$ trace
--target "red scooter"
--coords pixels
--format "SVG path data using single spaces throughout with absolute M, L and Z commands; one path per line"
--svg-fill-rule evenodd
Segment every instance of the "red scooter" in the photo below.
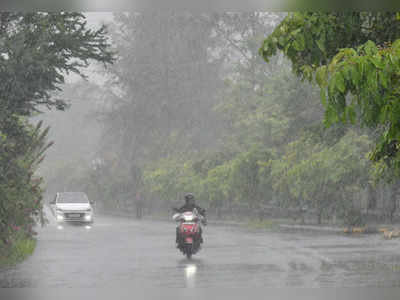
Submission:
M 193 212 L 176 213 L 173 217 L 174 220 L 179 223 L 178 226 L 178 237 L 179 235 L 178 249 L 189 259 L 200 250 L 201 246 L 201 223 L 205 224 L 205 218 L 199 214 L 195 208 Z

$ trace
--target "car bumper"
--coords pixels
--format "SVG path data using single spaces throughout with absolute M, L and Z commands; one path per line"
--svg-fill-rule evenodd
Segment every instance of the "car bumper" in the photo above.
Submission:
M 75 214 L 80 216 L 69 216 L 68 212 L 63 214 L 58 214 L 56 217 L 57 221 L 60 222 L 68 222 L 87 223 L 92 223 L 93 221 L 93 215 L 91 215 L 83 213 Z
M 63 220 L 57 220 L 58 223 L 86 223 L 90 224 L 88 223 L 93 223 L 93 219 L 89 221 L 88 220 L 80 219 L 81 220 L 73 219 L 65 219 Z

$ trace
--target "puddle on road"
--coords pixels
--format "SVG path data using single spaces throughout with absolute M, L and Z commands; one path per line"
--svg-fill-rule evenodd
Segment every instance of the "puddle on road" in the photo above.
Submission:
M 184 268 L 186 283 L 186 287 L 195 287 L 196 285 L 196 276 L 197 268 L 196 264 L 192 264 L 190 263 Z

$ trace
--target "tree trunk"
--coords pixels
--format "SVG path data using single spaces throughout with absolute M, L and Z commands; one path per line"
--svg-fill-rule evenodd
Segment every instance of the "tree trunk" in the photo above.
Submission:
M 400 185 L 398 181 L 397 181 L 393 184 L 392 189 L 392 191 L 390 199 L 388 214 L 389 220 L 392 225 L 393 222 L 393 217 L 395 212 L 397 208 L 397 200 L 400 195 Z

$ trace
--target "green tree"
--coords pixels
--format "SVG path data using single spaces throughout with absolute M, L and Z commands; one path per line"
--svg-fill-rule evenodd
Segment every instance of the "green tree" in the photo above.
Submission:
M 299 12 L 289 14 L 265 41 L 260 49 L 260 53 L 267 62 L 279 49 L 291 60 L 294 72 L 303 78 L 310 80 L 315 79 L 321 89 L 321 100 L 325 107 L 325 123 L 329 125 L 336 122 L 349 123 L 358 122 L 366 126 L 379 129 L 381 133 L 374 152 L 371 157 L 375 161 L 384 161 L 387 167 L 395 169 L 398 177 L 400 168 L 399 151 L 399 139 L 400 135 L 398 99 L 398 77 L 400 24 L 398 13 L 394 12 L 336 12 L 332 13 L 318 12 Z
M 34 127 L 28 123 L 28 118 L 42 109 L 55 107 L 62 110 L 66 108 L 66 101 L 52 97 L 53 92 L 60 90 L 67 74 L 74 73 L 84 77 L 82 68 L 87 67 L 92 59 L 106 64 L 113 62 L 113 54 L 110 50 L 104 26 L 97 30 L 88 29 L 86 23 L 84 15 L 76 13 L 17 13 L 1 12 L 0 17 L 0 168 L 1 172 L 0 187 L 0 237 L 4 243 L 8 243 L 16 231 L 23 231 L 25 235 L 29 237 L 33 235 L 32 227 L 34 223 L 41 214 L 42 202 L 41 179 L 34 176 L 37 167 L 43 158 L 44 151 L 52 144 L 45 141 L 49 129 L 43 130 L 41 123 Z
M 1 106 L 0 113 L 3 120 L 5 115 L 14 114 L 30 116 L 33 112 L 38 111 L 39 107 L 54 107 L 65 110 L 66 102 L 52 97 L 52 92 L 60 90 L 60 85 L 65 82 L 65 75 L 72 73 L 84 76 L 81 69 L 89 65 L 90 59 L 109 64 L 113 59 L 113 54 L 110 50 L 104 26 L 96 31 L 87 28 L 84 14 L 61 12 L 59 13 L 0 13 L 0 66 L 1 70 L 0 91 Z
M 271 200 L 271 194 L 270 185 L 266 185 L 267 181 L 261 179 L 261 175 L 268 175 L 265 169 L 261 172 L 262 167 L 261 162 L 269 162 L 273 155 L 268 149 L 255 145 L 254 145 L 251 150 L 238 154 L 232 162 L 231 180 L 232 190 L 237 202 L 248 205 L 252 209 L 258 209 L 261 204 L 265 204 Z
M 111 77 L 104 89 L 107 94 L 106 101 L 109 107 L 102 116 L 104 129 L 99 153 L 102 159 L 108 161 L 110 156 L 116 156 L 118 167 L 113 178 L 124 177 L 133 195 L 142 184 L 135 179 L 134 168 L 143 174 L 154 167 L 154 161 L 160 161 L 160 165 L 164 165 L 164 160 L 169 157 L 173 163 L 176 159 L 182 161 L 194 152 L 215 148 L 218 140 L 220 121 L 212 108 L 215 101 L 216 90 L 220 82 L 218 75 L 219 63 L 209 61 L 208 48 L 211 44 L 211 28 L 202 15 L 195 15 L 188 13 L 176 13 L 166 12 L 148 13 L 118 13 L 114 15 L 115 25 L 110 32 L 118 53 L 117 61 L 107 74 Z M 113 180 L 111 177 L 104 180 Z
M 360 135 L 353 131 L 349 132 L 330 146 L 322 140 L 317 141 L 315 136 L 307 134 L 287 146 L 283 156 L 271 162 L 271 172 L 274 190 L 279 193 L 284 201 L 280 202 L 286 207 L 301 208 L 305 206 L 316 211 L 318 218 L 318 223 L 321 223 L 323 217 L 334 214 L 341 216 L 346 212 L 353 208 L 353 201 L 363 186 L 367 185 L 369 179 L 367 154 L 369 150 L 370 139 L 364 135 Z
M 41 186 L 42 180 L 34 175 L 39 163 L 43 160 L 43 155 L 46 149 L 50 147 L 52 143 L 46 142 L 46 138 L 49 128 L 42 130 L 42 122 L 38 123 L 35 127 L 31 126 L 23 117 L 15 117 L 15 125 L 12 130 L 7 132 L 0 132 L 0 221 L 0 251 L 3 245 L 8 245 L 12 242 L 12 238 L 17 232 L 21 232 L 28 237 L 34 235 L 33 228 L 36 221 L 44 221 L 41 214 L 42 204 L 42 193 Z

